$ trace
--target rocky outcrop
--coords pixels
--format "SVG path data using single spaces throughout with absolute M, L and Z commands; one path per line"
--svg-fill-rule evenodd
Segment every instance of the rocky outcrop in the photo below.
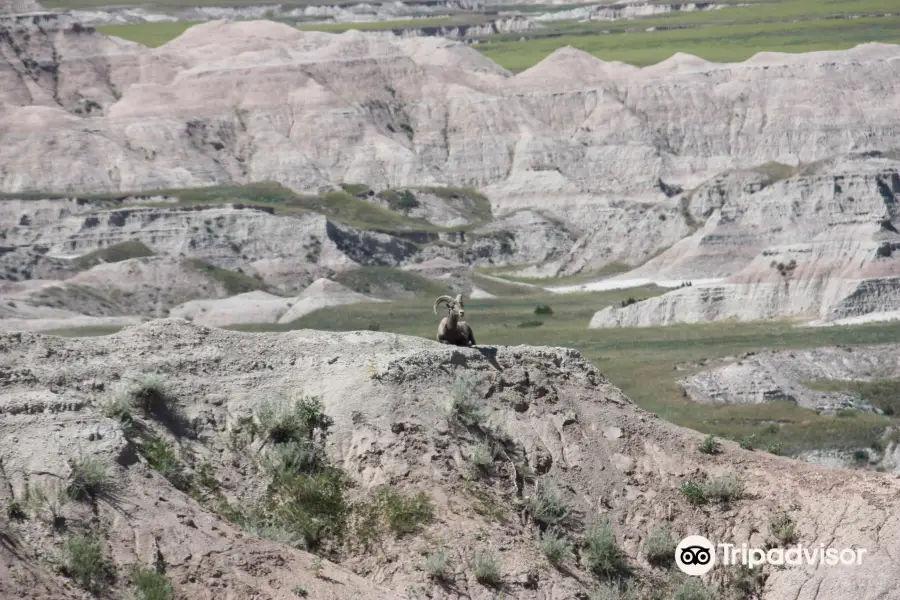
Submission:
M 900 196 L 900 164 L 892 157 L 872 153 L 841 158 L 796 170 L 783 166 L 757 172 L 723 176 L 683 196 L 684 219 L 704 224 L 693 234 L 638 269 L 611 279 L 678 277 L 688 280 L 699 275 L 721 277 L 721 283 L 690 286 L 630 306 L 605 308 L 594 315 L 590 327 L 708 322 L 728 319 L 751 320 L 791 317 L 828 321 L 872 313 L 900 310 L 900 264 L 894 249 L 900 247 L 898 200 Z
M 900 529 L 889 507 L 900 490 L 896 480 L 882 474 L 832 470 L 723 443 L 723 453 L 705 456 L 696 450 L 700 435 L 667 423 L 637 408 L 576 352 L 567 349 L 523 347 L 449 348 L 428 340 L 372 332 L 328 333 L 307 330 L 280 334 L 244 334 L 200 327 L 178 319 L 145 324 L 107 337 L 68 339 L 30 334 L 0 334 L 0 441 L 0 500 L 19 498 L 26 483 L 70 476 L 69 457 L 109 457 L 120 485 L 117 505 L 70 503 L 61 512 L 70 527 L 99 527 L 97 537 L 120 572 L 135 564 L 155 564 L 168 575 L 179 595 L 211 598 L 210 591 L 227 589 L 263 600 L 288 597 L 297 585 L 319 598 L 450 598 L 419 566 L 423 558 L 442 547 L 456 566 L 450 582 L 476 600 L 492 599 L 497 592 L 477 581 L 468 560 L 479 551 L 491 551 L 498 557 L 505 594 L 524 600 L 588 593 L 595 584 L 582 559 L 568 558 L 563 571 L 546 567 L 531 525 L 518 518 L 518 508 L 535 493 L 535 481 L 559 483 L 579 540 L 582 525 L 608 520 L 630 566 L 640 573 L 656 573 L 643 558 L 649 534 L 666 523 L 676 539 L 700 532 L 716 541 L 764 547 L 771 516 L 788 510 L 805 547 L 866 548 L 863 564 L 840 568 L 765 567 L 764 599 L 793 598 L 812 588 L 817 600 L 844 600 L 852 588 L 860 600 L 883 598 L 897 585 L 892 553 Z M 319 395 L 333 425 L 326 450 L 356 483 L 355 498 L 382 484 L 404 491 L 424 490 L 435 502 L 437 519 L 402 540 L 387 539 L 379 552 L 350 552 L 325 561 L 318 577 L 310 555 L 243 532 L 173 486 L 136 453 L 117 422 L 104 417 L 94 405 L 124 380 L 149 371 L 165 374 L 172 408 L 190 426 L 178 443 L 158 421 L 146 424 L 184 456 L 186 474 L 203 467 L 234 506 L 249 507 L 267 483 L 247 462 L 265 448 L 243 447 L 234 441 L 241 423 L 264 398 L 290 398 L 299 393 Z M 446 414 L 452 388 L 466 391 L 480 408 L 479 426 L 502 433 L 504 457 L 491 463 L 492 477 L 474 479 L 466 457 L 478 441 L 474 434 L 449 427 Z M 745 496 L 728 504 L 728 514 L 692 507 L 678 490 L 686 480 L 732 474 L 746 485 Z M 8 533 L 24 551 L 52 552 L 60 543 L 47 524 L 32 519 L 8 524 Z M 59 574 L 40 571 L 58 585 L 67 585 Z M 662 575 L 651 583 L 659 590 L 671 585 Z M 536 474 L 518 479 L 515 464 Z M 24 599 L 41 597 L 35 588 L 26 588 Z
M 730 360 L 727 364 L 691 375 L 680 381 L 681 387 L 692 401 L 713 404 L 749 404 L 776 401 L 789 401 L 818 412 L 831 413 L 838 409 L 872 409 L 861 405 L 853 395 L 842 392 L 827 392 L 810 389 L 805 383 L 824 381 L 867 381 L 900 378 L 900 364 L 897 345 L 878 345 L 866 347 L 826 347 L 807 350 L 771 351 L 752 353 Z

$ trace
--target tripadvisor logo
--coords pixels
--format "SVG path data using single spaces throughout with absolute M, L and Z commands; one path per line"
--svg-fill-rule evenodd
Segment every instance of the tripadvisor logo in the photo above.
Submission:
M 809 547 L 799 544 L 786 548 L 773 548 L 766 551 L 759 548 L 751 548 L 746 544 L 739 545 L 724 543 L 714 544 L 703 536 L 693 535 L 684 538 L 675 549 L 675 561 L 680 570 L 688 575 L 699 576 L 706 574 L 713 568 L 719 558 L 717 549 L 721 551 L 721 564 L 726 565 L 744 565 L 751 568 L 767 564 L 796 566 L 807 565 L 811 566 L 824 565 L 828 566 L 843 565 L 861 565 L 866 548 L 831 548 L 821 544 L 817 547 Z

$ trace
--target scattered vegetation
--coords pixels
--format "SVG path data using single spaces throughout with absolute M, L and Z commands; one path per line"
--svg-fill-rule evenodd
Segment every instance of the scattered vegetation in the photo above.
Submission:
M 380 543 L 388 532 L 397 538 L 414 533 L 434 519 L 435 513 L 433 502 L 427 492 L 421 491 L 410 494 L 405 494 L 389 486 L 382 486 L 376 492 L 373 498 L 363 500 L 353 507 L 353 513 L 356 541 L 366 551 L 375 543 Z
M 97 537 L 81 535 L 75 535 L 67 538 L 64 543 L 63 550 L 62 570 L 64 574 L 72 579 L 83 589 L 93 592 L 99 591 L 114 579 L 114 571 L 106 556 L 102 543 Z
M 472 560 L 472 567 L 477 581 L 483 585 L 488 586 L 495 586 L 500 583 L 502 576 L 502 566 L 498 557 L 494 552 L 488 551 L 482 551 L 475 554 Z
M 542 529 L 563 525 L 569 515 L 569 508 L 562 490 L 552 479 L 545 477 L 536 482 L 533 493 L 526 499 L 525 507 L 532 520 Z
M 72 500 L 68 487 L 55 479 L 48 479 L 37 482 L 30 482 L 26 489 L 26 504 L 36 513 L 40 516 L 48 516 L 52 524 L 59 529 L 65 522 L 62 512 L 63 508 Z
M 545 322 L 538 320 L 526 320 L 528 321 L 523 321 L 518 324 L 518 328 L 528 328 L 541 327 Z
M 353 196 L 360 197 L 365 196 L 372 191 L 370 187 L 365 184 L 344 183 L 340 186 L 343 191 Z
M 452 575 L 452 567 L 448 552 L 442 548 L 430 554 L 425 562 L 424 568 L 429 577 L 437 581 L 448 581 Z
M 23 504 L 17 500 L 12 499 L 7 502 L 6 514 L 9 521 L 24 521 L 27 517 Z
M 798 533 L 794 519 L 788 513 L 781 513 L 769 519 L 769 531 L 772 537 L 782 546 L 787 546 L 796 542 L 798 538 Z
M 228 295 L 235 295 L 258 290 L 267 290 L 266 284 L 261 280 L 239 272 L 219 267 L 199 259 L 186 259 L 186 265 L 214 280 L 222 285 Z
M 718 597 L 713 590 L 708 587 L 702 582 L 694 580 L 687 580 L 680 584 L 676 589 L 672 600 L 718 600 Z
M 614 580 L 628 578 L 632 573 L 632 568 L 628 565 L 626 555 L 617 543 L 611 524 L 608 521 L 600 524 L 591 524 L 585 534 L 582 556 L 589 570 L 597 576 L 606 579 Z
M 186 472 L 185 466 L 172 444 L 163 438 L 149 432 L 139 440 L 138 447 L 139 452 L 147 461 L 150 467 L 159 473 L 177 489 L 183 492 L 191 492 L 193 485 L 192 477 Z
M 701 453 L 713 455 L 721 453 L 722 449 L 721 445 L 714 435 L 710 434 L 699 444 L 699 450 Z
M 464 428 L 468 428 L 480 424 L 485 418 L 482 406 L 476 401 L 475 381 L 472 375 L 468 373 L 457 375 L 452 385 L 451 392 L 451 402 L 448 413 L 448 420 L 452 426 Z
M 138 240 L 131 240 L 122 242 L 100 249 L 91 252 L 74 259 L 75 267 L 81 270 L 85 270 L 102 263 L 112 263 L 121 262 L 130 259 L 154 256 L 154 252 Z
M 451 288 L 445 284 L 399 269 L 388 267 L 361 267 L 337 273 L 332 279 L 337 282 L 358 293 L 385 298 L 409 296 L 429 298 L 452 293 Z
M 408 190 L 399 191 L 395 190 L 385 190 L 378 195 L 386 200 L 390 209 L 406 215 L 409 211 L 421 206 L 415 195 L 412 191 Z
M 132 571 L 131 580 L 137 591 L 137 600 L 174 600 L 174 590 L 172 584 L 166 576 L 149 568 L 139 566 Z
M 653 529 L 647 538 L 644 547 L 644 554 L 650 564 L 655 566 L 666 567 L 673 565 L 675 549 L 677 545 L 670 532 L 668 526 L 664 525 Z
M 572 546 L 564 532 L 555 528 L 549 528 L 541 534 L 540 543 L 540 548 L 543 553 L 551 564 L 555 566 L 560 564 L 566 559 L 572 555 Z
M 541 304 L 536 306 L 534 310 L 534 315 L 553 315 L 553 310 L 549 305 L 545 304 Z
M 711 501 L 717 501 L 721 503 L 728 503 L 740 500 L 744 495 L 744 484 L 740 479 L 732 475 L 711 478 L 701 483 L 691 480 L 681 485 L 679 490 L 691 504 L 698 505 L 706 504 Z
M 496 449 L 490 441 L 486 440 L 475 445 L 470 452 L 470 460 L 473 466 L 484 472 L 488 471 L 496 456 Z
M 98 457 L 89 455 L 78 458 L 71 462 L 71 481 L 68 488 L 68 493 L 73 499 L 83 501 L 93 501 L 100 498 L 111 499 L 115 497 L 119 487 L 115 474 L 111 472 L 111 465 L 106 461 Z

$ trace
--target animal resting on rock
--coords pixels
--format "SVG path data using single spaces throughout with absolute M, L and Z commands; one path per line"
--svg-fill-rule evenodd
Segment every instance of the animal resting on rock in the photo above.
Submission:
M 472 329 L 466 321 L 460 320 L 464 315 L 464 307 L 461 293 L 454 298 L 445 295 L 436 299 L 433 308 L 436 315 L 439 303 L 445 303 L 448 308 L 448 315 L 442 319 L 438 327 L 437 340 L 441 343 L 462 346 L 472 346 L 476 344 Z

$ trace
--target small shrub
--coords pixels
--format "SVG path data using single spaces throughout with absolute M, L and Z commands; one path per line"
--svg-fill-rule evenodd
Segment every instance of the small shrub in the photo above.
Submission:
M 501 580 L 501 564 L 495 553 L 486 551 L 477 553 L 473 558 L 472 565 L 475 575 L 477 581 L 483 585 L 490 586 L 496 586 Z
M 185 471 L 183 464 L 174 450 L 173 446 L 160 437 L 150 436 L 139 445 L 139 452 L 147 461 L 150 467 L 157 471 L 177 489 L 184 492 L 190 491 L 192 485 L 191 477 Z
M 534 492 L 526 499 L 525 508 L 533 520 L 542 528 L 560 525 L 568 518 L 569 510 L 563 491 L 555 482 L 548 478 L 544 478 L 536 482 Z
M 534 315 L 553 315 L 553 310 L 549 305 L 543 304 L 545 305 L 538 305 L 534 310 Z
M 554 528 L 546 531 L 541 535 L 540 548 L 551 564 L 555 566 L 561 563 L 572 554 L 571 546 L 565 535 Z
M 742 481 L 736 477 L 731 475 L 710 479 L 703 486 L 704 494 L 707 498 L 716 500 L 726 503 L 736 501 L 742 499 L 744 495 L 744 485 Z
M 483 409 L 475 399 L 475 383 L 473 378 L 467 374 L 457 376 L 451 389 L 451 402 L 448 419 L 452 425 L 460 426 L 465 428 L 477 425 L 484 419 Z
M 644 553 L 649 563 L 655 566 L 671 566 L 674 559 L 675 549 L 677 545 L 670 532 L 668 526 L 661 526 L 654 529 L 647 538 L 644 548 Z
M 726 589 L 733 591 L 738 599 L 753 598 L 760 598 L 762 597 L 768 575 L 764 572 L 757 568 L 752 568 L 746 565 L 731 565 L 725 568 L 723 575 L 723 582 Z
M 540 327 L 544 324 L 543 321 L 537 320 L 528 320 L 520 322 L 517 326 L 519 328 L 533 328 Z
M 625 300 L 621 300 L 620 306 L 623 308 L 630 305 L 634 304 L 638 302 L 634 297 L 630 297 Z
M 756 439 L 755 435 L 751 435 L 740 439 L 739 443 L 741 448 L 747 450 L 751 450 L 751 451 L 755 449 L 755 439 Z
M 69 493 L 73 499 L 82 501 L 93 500 L 99 498 L 110 498 L 114 497 L 119 487 L 115 474 L 111 473 L 111 464 L 95 456 L 87 456 L 76 459 L 71 465 L 72 472 Z
M 690 504 L 695 505 L 702 505 L 707 503 L 708 499 L 702 486 L 694 481 L 692 480 L 682 484 L 679 489 L 679 490 L 685 497 Z
M 138 567 L 133 570 L 131 577 L 132 581 L 137 589 L 137 600 L 174 600 L 174 591 L 171 583 L 166 576 L 146 567 Z
M 791 516 L 786 513 L 781 513 L 769 519 L 769 530 L 771 535 L 783 546 L 789 545 L 797 541 L 798 534 L 795 522 Z
M 434 519 L 435 511 L 434 505 L 429 495 L 423 491 L 419 491 L 411 495 L 405 495 L 390 487 L 384 487 L 379 490 L 376 501 L 386 521 L 389 530 L 397 537 L 416 532 L 423 525 L 429 523 Z
M 128 393 L 114 395 L 100 405 L 101 413 L 108 418 L 118 421 L 123 427 L 128 434 L 134 424 L 133 403 L 131 398 Z
M 374 332 L 380 331 L 381 328 L 380 323 L 373 321 L 374 322 L 370 322 L 366 329 L 370 331 L 376 331 Z
M 690 580 L 680 584 L 674 593 L 673 600 L 718 600 L 714 592 L 701 582 Z
M 429 555 L 425 562 L 424 569 L 429 577 L 437 581 L 447 581 L 451 575 L 451 566 L 448 554 L 445 549 L 441 549 Z
M 32 507 L 38 514 L 45 512 L 49 515 L 54 526 L 59 527 L 65 522 L 61 514 L 62 510 L 72 499 L 68 487 L 54 479 L 45 482 L 29 484 L 26 490 L 26 503 Z
M 475 446 L 470 453 L 470 459 L 473 465 L 480 470 L 485 471 L 490 467 L 496 455 L 496 449 L 490 442 L 486 441 Z
M 304 588 L 301 586 L 295 586 L 292 590 L 292 591 L 296 596 L 304 598 L 308 597 L 308 591 Z
M 713 455 L 721 453 L 722 449 L 721 444 L 716 439 L 714 435 L 710 434 L 699 444 L 699 450 L 701 453 Z
M 265 400 L 257 408 L 256 415 L 259 425 L 259 432 L 275 444 L 293 442 L 304 444 L 319 442 L 327 436 L 328 431 L 333 424 L 333 420 L 325 414 L 324 407 L 320 398 L 315 396 L 303 396 L 292 403 L 281 399 L 275 400 Z
M 11 521 L 21 521 L 27 518 L 23 504 L 14 499 L 10 499 L 7 504 L 6 514 L 8 519 Z
M 782 443 L 778 442 L 772 442 L 765 447 L 765 451 L 772 454 L 779 455 L 784 455 L 784 448 Z
M 864 449 L 858 449 L 853 452 L 852 456 L 854 461 L 858 463 L 869 462 L 869 453 Z
M 292 539 L 300 535 L 304 549 L 312 551 L 320 548 L 328 540 L 340 541 L 344 534 L 349 508 L 346 493 L 352 483 L 341 469 L 324 465 L 314 473 L 302 473 L 273 482 L 268 492 L 263 511 L 269 518 L 265 522 L 270 531 L 284 530 Z
M 111 580 L 113 571 L 105 556 L 100 540 L 86 536 L 77 535 L 68 538 L 65 542 L 63 549 L 63 570 L 66 575 L 71 578 L 82 588 L 89 591 L 96 591 Z
M 215 495 L 220 491 L 221 485 L 217 479 L 215 471 L 212 465 L 208 462 L 202 462 L 197 469 L 197 482 L 200 487 Z
M 629 592 L 621 586 L 611 583 L 607 583 L 596 587 L 590 592 L 589 600 L 632 600 L 635 598 L 635 594 Z
M 167 407 L 173 400 L 167 378 L 163 374 L 151 373 L 146 373 L 138 376 L 127 390 L 127 394 L 134 406 L 138 407 L 148 414 Z
M 590 571 L 596 575 L 608 579 L 621 579 L 631 574 L 631 570 L 626 561 L 626 556 L 617 543 L 610 523 L 606 522 L 600 525 L 591 525 L 585 535 L 585 546 L 583 556 Z

